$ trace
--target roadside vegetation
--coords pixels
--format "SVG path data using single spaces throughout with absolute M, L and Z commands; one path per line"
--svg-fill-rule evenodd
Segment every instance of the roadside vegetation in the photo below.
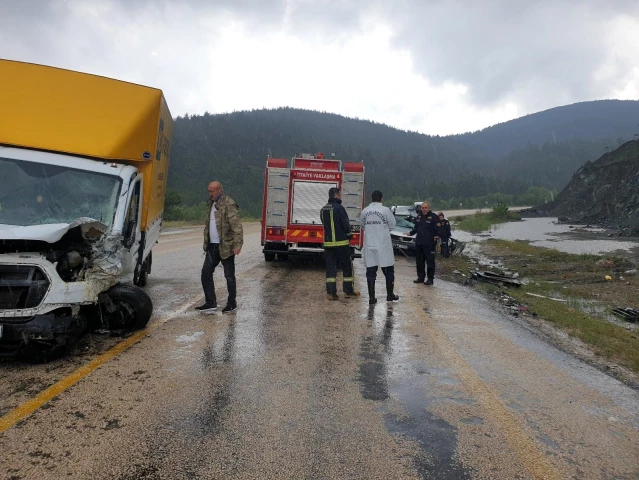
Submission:
M 613 256 L 579 255 L 565 253 L 552 249 L 532 246 L 526 242 L 517 242 L 490 239 L 480 243 L 481 254 L 494 262 L 489 266 L 479 266 L 476 261 L 464 256 L 453 256 L 445 261 L 438 261 L 438 268 L 444 277 L 462 283 L 468 282 L 474 269 L 489 270 L 499 273 L 501 269 L 517 273 L 524 284 L 518 288 L 471 282 L 486 292 L 503 297 L 508 294 L 519 306 L 513 313 L 519 316 L 533 318 L 550 322 L 561 330 L 582 341 L 597 357 L 623 366 L 639 374 L 639 325 L 619 319 L 612 314 L 612 308 L 627 307 L 639 309 L 639 282 L 635 273 L 623 273 L 636 270 L 636 265 L 630 260 Z
M 392 196 L 384 200 L 384 205 L 389 206 L 396 205 L 411 206 L 417 201 L 425 201 L 430 203 L 433 211 L 441 211 L 463 209 L 489 210 L 496 205 L 525 206 L 540 205 L 552 201 L 558 193 L 557 189 L 550 190 L 544 187 L 530 187 L 523 193 L 518 195 L 499 193 L 492 193 L 485 195 L 474 196 L 458 195 L 453 195 L 443 198 L 439 196 L 433 196 L 426 198 L 421 198 L 420 195 L 412 196 Z M 461 186 L 457 189 L 461 192 L 469 192 L 469 186 Z
M 515 220 L 520 220 L 521 216 L 518 212 L 510 211 L 508 206 L 504 204 L 500 204 L 493 206 L 492 211 L 485 213 L 477 213 L 473 215 L 459 217 L 456 219 L 455 228 L 474 233 L 489 230 L 492 226 L 497 224 Z
M 207 203 L 204 201 L 194 205 L 187 205 L 183 203 L 179 194 L 174 191 L 168 191 L 166 196 L 165 203 L 164 226 L 168 228 L 174 228 L 195 225 L 203 225 L 207 215 Z M 243 221 L 249 222 L 260 220 L 247 212 L 240 208 L 240 214 Z

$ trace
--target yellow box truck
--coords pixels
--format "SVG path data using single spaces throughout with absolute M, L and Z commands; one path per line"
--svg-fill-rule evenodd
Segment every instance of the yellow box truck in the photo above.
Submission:
M 152 314 L 152 301 L 140 287 L 145 285 L 152 266 L 152 249 L 159 239 L 161 230 L 172 134 L 173 121 L 161 90 L 98 76 L 45 66 L 0 59 L 0 355 L 12 355 L 22 352 L 51 354 L 69 345 L 88 328 L 134 329 L 144 327 Z

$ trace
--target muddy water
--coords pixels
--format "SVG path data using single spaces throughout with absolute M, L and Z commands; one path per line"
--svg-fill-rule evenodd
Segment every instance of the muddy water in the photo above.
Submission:
M 479 242 L 488 238 L 492 238 L 513 241 L 519 240 L 528 241 L 531 245 L 556 249 L 563 252 L 574 254 L 593 254 L 620 253 L 639 259 L 639 239 L 631 239 L 624 237 L 607 237 L 607 233 L 603 229 L 593 228 L 587 228 L 582 225 L 575 225 L 557 224 L 557 218 L 532 218 L 514 222 L 510 222 L 493 226 L 489 231 L 473 234 L 455 229 L 453 224 L 453 237 L 459 240 L 469 242 Z

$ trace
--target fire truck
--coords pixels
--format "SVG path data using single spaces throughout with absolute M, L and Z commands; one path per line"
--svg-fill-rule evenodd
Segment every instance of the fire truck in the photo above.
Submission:
M 276 259 L 287 259 L 289 255 L 310 257 L 323 255 L 323 227 L 320 216 L 320 211 L 327 202 L 329 189 L 333 187 L 340 188 L 342 203 L 350 220 L 352 236 L 350 242 L 352 257 L 359 257 L 363 242 L 362 234 L 360 230 L 360 218 L 364 203 L 364 163 L 343 162 L 334 158 L 334 153 L 329 160 L 321 153 L 315 154 L 300 154 L 292 158 L 290 168 L 287 159 L 279 158 L 268 158 L 266 164 L 262 218 L 261 243 L 266 262 Z

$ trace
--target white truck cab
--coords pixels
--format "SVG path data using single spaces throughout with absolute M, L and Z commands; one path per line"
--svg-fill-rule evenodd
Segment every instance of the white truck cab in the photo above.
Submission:
M 151 272 L 152 249 L 160 237 L 170 146 L 172 121 L 161 91 L 85 74 L 14 62 L 0 61 L 0 75 L 16 83 L 16 88 L 27 84 L 18 101 L 0 96 L 0 356 L 27 352 L 47 355 L 63 350 L 89 328 L 133 329 L 145 326 L 152 314 L 152 301 L 142 288 Z M 86 94 L 81 106 L 66 114 L 56 107 L 70 96 L 82 96 L 83 88 Z M 46 101 L 35 84 L 27 88 L 33 76 L 49 78 Z M 32 103 L 34 97 L 41 96 L 37 109 L 28 116 L 15 115 Z M 97 108 L 107 111 L 111 105 L 111 113 L 94 119 Z M 75 90 L 65 90 L 69 81 L 77 83 Z M 139 112 L 150 105 L 151 113 L 144 116 Z M 58 119 L 57 126 L 47 123 L 53 116 Z M 138 98 L 145 105 L 136 105 L 132 98 Z M 96 98 L 95 89 L 106 93 Z M 50 130 L 63 129 L 52 136 Z M 87 143 L 86 136 L 96 139 Z

